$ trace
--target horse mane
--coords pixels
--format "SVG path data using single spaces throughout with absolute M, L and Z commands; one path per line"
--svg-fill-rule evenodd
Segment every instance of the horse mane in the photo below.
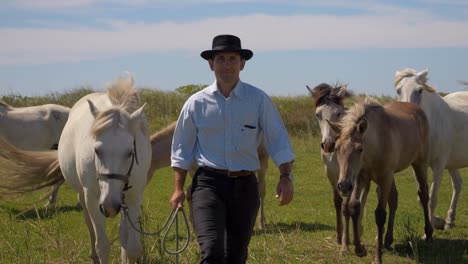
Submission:
M 14 107 L 1 100 L 0 101 L 0 107 L 8 110 L 12 110 Z
M 173 134 L 174 130 L 175 130 L 176 122 L 174 122 L 172 123 L 166 127 L 158 131 L 152 135 L 151 134 L 150 141 L 153 146 L 153 143 L 157 142 L 162 139 L 169 135 Z
M 130 114 L 137 110 L 140 104 L 140 98 L 138 92 L 134 87 L 134 82 L 133 78 L 130 74 L 128 78 L 120 78 L 114 83 L 108 86 L 107 90 L 107 94 L 113 106 L 106 110 L 99 113 L 94 120 L 91 130 L 95 136 L 112 127 L 128 127 L 129 114 Z
M 413 69 L 409 68 L 406 68 L 398 73 L 395 78 L 394 83 L 395 88 L 402 80 L 403 79 L 409 77 L 417 76 L 417 71 Z M 424 76 L 420 78 L 417 78 L 417 82 L 422 85 L 425 90 L 432 93 L 432 92 L 436 92 L 436 89 L 428 84 L 427 83 L 428 80 L 427 76 Z
M 343 105 L 343 99 L 352 96 L 352 92 L 348 91 L 347 91 L 343 94 L 340 95 L 339 93 L 341 89 L 344 85 L 337 83 L 333 86 L 330 85 L 326 83 L 322 83 L 318 85 L 311 89 L 311 93 L 315 93 L 318 95 L 314 96 L 313 96 L 315 100 L 314 99 L 314 104 L 316 108 L 320 106 L 321 105 L 328 104 L 331 102 L 339 105 Z
M 378 100 L 372 97 L 367 96 L 363 99 L 361 99 L 355 103 L 346 111 L 346 115 L 341 119 L 340 125 L 342 129 L 341 133 L 344 138 L 350 138 L 354 131 L 359 121 L 365 117 L 369 110 L 374 109 L 383 109 L 383 107 Z

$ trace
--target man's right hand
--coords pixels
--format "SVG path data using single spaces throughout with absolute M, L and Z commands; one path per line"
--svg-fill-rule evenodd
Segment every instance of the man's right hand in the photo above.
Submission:
M 172 209 L 181 208 L 183 207 L 183 203 L 185 199 L 185 193 L 182 191 L 174 191 L 174 192 L 170 200 L 170 204 Z

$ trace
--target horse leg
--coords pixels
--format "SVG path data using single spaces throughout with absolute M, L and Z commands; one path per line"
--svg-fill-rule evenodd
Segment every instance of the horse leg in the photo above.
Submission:
M 425 221 L 425 234 L 424 238 L 431 241 L 433 232 L 433 227 L 430 220 L 429 213 L 429 200 L 427 180 L 427 166 L 424 164 L 419 165 L 417 164 L 412 165 L 416 178 L 418 185 L 418 194 L 420 202 L 423 208 Z
M 362 176 L 358 176 L 354 185 L 354 188 L 352 193 L 350 199 L 348 206 L 352 220 L 353 226 L 353 242 L 355 249 L 355 254 L 360 257 L 366 256 L 367 252 L 366 248 L 362 245 L 361 240 L 362 231 L 363 229 L 361 223 L 362 216 L 363 210 L 363 205 L 361 204 L 361 200 L 365 201 L 367 196 L 361 196 L 361 194 L 367 195 L 368 192 L 366 190 L 370 184 L 368 181 L 360 179 Z
M 384 242 L 384 248 L 390 250 L 394 239 L 393 237 L 393 233 L 394 221 L 396 212 L 398 205 L 398 192 L 395 183 L 395 181 L 393 181 L 389 196 L 388 204 L 389 208 L 389 213 L 388 220 L 387 229 Z
M 95 263 L 108 264 L 108 262 L 110 251 L 110 242 L 106 234 L 105 217 L 100 211 L 97 196 L 93 193 L 85 193 L 85 201 L 83 211 L 85 211 L 85 222 L 87 223 L 92 245 L 91 246 L 95 251 L 92 255 L 93 261 L 99 260 Z
M 445 223 L 444 219 L 440 217 L 435 215 L 435 211 L 437 206 L 438 200 L 438 194 L 443 174 L 444 166 L 440 161 L 438 164 L 433 166 L 432 168 L 433 174 L 433 182 L 432 182 L 429 196 L 430 198 L 429 202 L 430 218 L 432 224 L 434 228 L 441 230 L 443 230 Z
M 386 175 L 382 175 L 383 181 L 379 185 L 378 197 L 378 201 L 377 206 L 375 212 L 375 220 L 377 227 L 378 232 L 377 234 L 377 238 L 376 251 L 377 255 L 374 262 L 377 263 L 382 263 L 382 257 L 383 235 L 385 227 L 386 215 L 386 209 L 388 201 L 389 196 L 392 189 L 392 186 L 394 182 L 393 173 L 389 173 Z
M 53 186 L 53 189 L 49 197 L 49 198 L 48 202 L 43 206 L 46 207 L 46 208 L 55 206 L 55 204 L 57 200 L 59 188 L 63 183 L 65 181 L 61 181 L 59 182 Z
M 119 229 L 119 237 L 121 245 L 121 262 L 127 264 L 127 263 L 134 264 L 143 253 L 143 249 L 140 238 L 140 233 L 133 228 L 129 222 L 130 220 L 136 227 L 140 226 L 141 206 L 141 202 L 131 202 L 129 201 L 127 205 L 128 207 L 128 217 L 122 214 L 121 217 Z
M 336 243 L 341 245 L 342 241 L 341 241 L 343 234 L 343 223 L 342 219 L 343 217 L 341 211 L 341 207 L 343 203 L 343 200 L 338 191 L 334 189 L 333 192 L 334 200 L 334 204 L 336 215 Z
M 343 255 L 349 253 L 348 245 L 349 243 L 349 225 L 350 213 L 348 207 L 349 201 L 349 197 L 344 197 L 343 201 L 342 199 L 341 211 L 343 215 L 344 221 L 344 225 L 343 229 L 341 246 L 340 253 L 341 254 Z
M 79 193 L 79 201 L 83 210 L 83 214 L 86 226 L 87 226 L 90 239 L 91 257 L 92 261 L 94 264 L 98 264 L 100 263 L 99 258 L 97 254 L 95 245 L 96 243 L 96 239 L 92 222 L 87 209 L 85 202 L 84 194 L 83 193 Z
M 359 196 L 360 206 L 360 212 L 358 221 L 359 233 L 359 238 L 362 238 L 363 230 L 364 229 L 362 223 L 363 214 L 365 206 L 367 199 L 368 194 L 370 187 L 370 181 L 362 181 L 361 183 L 363 188 L 361 189 L 360 198 Z
M 444 229 L 450 229 L 454 227 L 455 223 L 454 224 L 456 213 L 456 209 L 458 201 L 462 186 L 462 180 L 460 175 L 457 169 L 450 169 L 449 172 L 451 177 L 453 193 L 452 192 L 452 197 L 449 210 L 448 210 L 447 214 L 446 223 L 444 227 Z

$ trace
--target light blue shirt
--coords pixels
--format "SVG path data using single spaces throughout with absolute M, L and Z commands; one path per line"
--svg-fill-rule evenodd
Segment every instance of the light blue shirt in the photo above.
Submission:
M 274 163 L 278 166 L 295 159 L 286 129 L 279 113 L 270 97 L 263 91 L 246 83 L 239 81 L 228 98 L 224 97 L 217 87 L 216 82 L 193 95 L 184 104 L 177 122 L 172 143 L 171 166 L 187 170 L 191 169 L 193 160 L 200 166 L 206 166 L 233 171 L 246 170 L 254 171 L 260 168 L 257 149 L 262 137 L 267 150 Z

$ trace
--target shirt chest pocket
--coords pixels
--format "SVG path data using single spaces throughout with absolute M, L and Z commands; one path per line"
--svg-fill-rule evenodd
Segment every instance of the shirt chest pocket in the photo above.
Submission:
M 234 134 L 235 140 L 237 147 L 239 150 L 248 149 L 256 149 L 257 145 L 257 141 L 259 129 L 257 125 L 255 124 L 241 124 L 237 128 L 236 127 L 237 133 Z

